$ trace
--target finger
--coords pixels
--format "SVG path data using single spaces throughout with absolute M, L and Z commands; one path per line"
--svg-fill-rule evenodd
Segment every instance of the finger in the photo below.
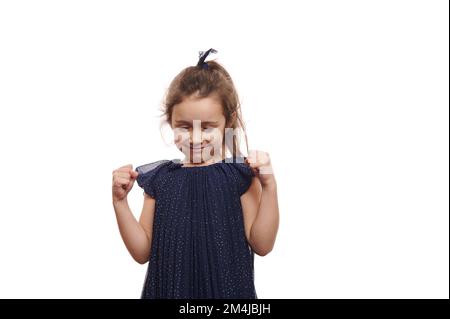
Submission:
M 118 189 L 122 189 L 127 187 L 130 183 L 126 183 L 116 182 L 113 184 L 113 188 Z
M 256 152 L 258 151 L 254 150 L 249 150 L 248 155 L 247 159 L 248 158 L 250 160 L 254 160 L 256 157 Z
M 250 169 L 251 169 L 254 175 L 259 175 L 259 170 L 260 169 L 251 167 Z
M 251 150 L 249 151 L 249 155 L 248 157 L 249 163 L 255 163 L 259 161 L 260 155 L 260 151 L 256 150 Z
M 130 173 L 132 179 L 136 179 L 139 174 L 137 171 L 132 170 Z
M 122 171 L 129 172 L 133 168 L 132 164 L 127 164 L 129 165 L 125 165 L 119 168 L 118 171 Z
M 270 163 L 270 159 L 268 153 L 260 151 L 259 151 L 257 155 L 257 157 L 252 163 L 256 165 L 257 167 L 267 165 L 271 164 Z
M 256 167 L 254 168 L 262 166 L 267 165 L 267 161 L 265 161 L 260 159 L 253 162 L 250 162 L 250 166 L 252 167 Z
M 255 162 L 257 163 L 251 163 L 250 166 L 252 168 L 258 169 L 259 168 L 265 165 L 260 162 Z
M 131 179 L 125 178 L 123 178 L 119 177 L 115 179 L 114 183 L 116 186 L 120 186 L 129 184 L 130 180 Z
M 130 178 L 130 174 L 129 172 L 125 172 L 121 171 L 123 172 L 117 172 L 115 175 L 115 176 L 125 178 Z
M 259 168 L 259 173 L 262 174 L 273 174 L 273 169 L 271 165 L 265 165 L 267 166 L 263 166 Z

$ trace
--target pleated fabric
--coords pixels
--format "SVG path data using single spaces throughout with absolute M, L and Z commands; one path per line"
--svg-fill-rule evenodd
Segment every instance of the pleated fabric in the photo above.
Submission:
M 240 157 L 235 160 L 230 158 L 205 166 L 183 167 L 179 160 L 162 160 L 136 167 L 138 174 L 137 183 L 147 194 L 155 199 L 155 211 L 151 249 L 147 271 L 141 295 L 142 299 L 193 299 L 228 298 L 257 299 L 254 282 L 254 253 L 246 240 L 240 196 L 247 191 L 255 175 L 249 166 L 243 162 L 244 158 Z

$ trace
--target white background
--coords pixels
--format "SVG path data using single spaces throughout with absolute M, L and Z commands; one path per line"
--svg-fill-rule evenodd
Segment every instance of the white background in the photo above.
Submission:
M 0 1 L 0 137 L 1 141 L 0 226 L 0 298 L 139 298 L 147 267 L 133 262 L 120 238 L 111 202 L 111 170 L 128 163 L 138 165 L 161 159 L 183 158 L 171 143 L 170 131 L 159 132 L 159 110 L 166 88 L 177 73 L 198 61 L 198 51 L 214 48 L 219 52 L 211 57 L 224 65 L 231 74 L 241 97 L 244 120 L 247 124 L 250 148 L 270 152 L 278 184 L 281 220 L 276 246 L 268 256 L 255 258 L 256 287 L 259 298 L 449 298 L 449 7 L 448 1 L 30 1 Z M 136 184 L 128 199 L 135 216 L 140 215 L 143 192 Z

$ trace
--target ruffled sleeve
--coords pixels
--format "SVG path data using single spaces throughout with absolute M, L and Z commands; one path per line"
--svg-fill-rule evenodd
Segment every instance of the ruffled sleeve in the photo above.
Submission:
M 255 174 L 248 164 L 244 163 L 231 163 L 235 169 L 234 171 L 236 172 L 235 176 L 237 181 L 237 189 L 240 196 L 244 194 L 249 188 L 252 182 L 253 177 L 256 176 Z
M 135 171 L 139 173 L 136 180 L 138 184 L 144 191 L 148 195 L 153 198 L 156 198 L 158 191 L 157 193 L 159 183 L 164 171 L 163 168 L 168 166 L 171 163 L 170 160 L 161 160 L 146 164 L 136 167 Z

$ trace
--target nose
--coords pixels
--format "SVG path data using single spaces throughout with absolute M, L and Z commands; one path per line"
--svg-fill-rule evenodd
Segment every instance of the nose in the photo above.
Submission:
M 201 144 L 202 142 L 202 136 L 201 132 L 197 130 L 193 130 L 193 133 L 191 134 L 190 143 L 195 145 L 196 144 Z
M 190 141 L 190 145 L 193 146 L 204 146 L 202 145 L 207 144 L 207 140 L 203 138 L 191 138 Z
M 201 132 L 201 129 L 200 132 L 197 134 L 195 134 L 195 132 L 190 134 L 190 139 L 189 141 L 191 146 L 203 146 L 211 142 L 212 137 L 207 134 Z

